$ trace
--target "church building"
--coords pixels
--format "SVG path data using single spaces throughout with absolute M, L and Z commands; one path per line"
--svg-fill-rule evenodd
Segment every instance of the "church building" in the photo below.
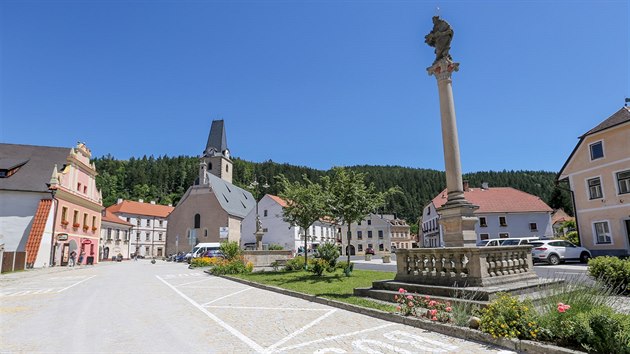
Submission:
M 241 224 L 246 215 L 254 208 L 256 202 L 251 193 L 232 184 L 232 163 L 227 145 L 224 120 L 216 120 L 212 123 L 206 147 L 200 159 L 199 174 L 195 182 L 187 191 L 167 219 L 166 255 L 183 251 L 189 252 L 196 243 L 231 241 L 241 242 Z

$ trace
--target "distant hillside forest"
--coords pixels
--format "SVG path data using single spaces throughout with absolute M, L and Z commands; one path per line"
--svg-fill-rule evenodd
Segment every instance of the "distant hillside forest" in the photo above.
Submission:
M 186 156 L 170 157 L 164 156 L 156 158 L 152 156 L 125 160 L 118 160 L 109 155 L 94 159 L 98 173 L 97 184 L 103 195 L 103 202 L 106 207 L 113 204 L 120 198 L 131 200 L 143 199 L 147 201 L 153 200 L 160 204 L 171 204 L 176 205 L 189 186 L 193 184 L 198 175 L 199 158 Z M 378 190 L 384 190 L 397 185 L 405 192 L 391 198 L 381 212 L 394 214 L 413 223 L 417 222 L 423 208 L 431 199 L 445 188 L 445 173 L 440 171 L 393 166 L 354 166 L 346 168 L 365 173 L 367 183 L 373 183 Z M 552 208 L 562 208 L 572 215 L 571 199 L 568 192 L 554 186 L 555 173 L 543 171 L 504 171 L 497 172 L 490 171 L 465 174 L 463 180 L 468 180 L 471 187 L 480 187 L 483 182 L 488 182 L 490 187 L 512 187 L 540 197 Z M 262 163 L 249 162 L 238 158 L 233 158 L 233 184 L 246 189 L 256 176 L 261 185 L 266 180 L 270 186 L 262 192 L 277 195 L 279 186 L 273 177 L 283 173 L 290 181 L 300 179 L 304 174 L 314 181 L 330 172 L 313 169 L 307 167 L 276 163 L 270 160 Z

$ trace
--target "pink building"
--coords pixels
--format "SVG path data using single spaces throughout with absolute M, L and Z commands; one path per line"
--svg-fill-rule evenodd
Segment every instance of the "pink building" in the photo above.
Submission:
M 74 251 L 76 255 L 75 262 L 83 264 L 93 264 L 98 261 L 101 218 L 101 213 L 103 209 L 101 192 L 97 189 L 95 179 L 97 174 L 94 164 L 90 162 L 91 152 L 83 143 L 79 143 L 76 147 L 71 149 L 64 166 L 58 171 L 56 165 L 50 182 L 50 189 L 54 191 L 56 206 L 53 230 L 53 265 L 66 265 Z

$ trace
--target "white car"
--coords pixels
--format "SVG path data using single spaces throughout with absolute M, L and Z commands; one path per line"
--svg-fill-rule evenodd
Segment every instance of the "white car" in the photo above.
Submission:
M 557 265 L 562 262 L 569 260 L 576 260 L 585 263 L 592 257 L 590 251 L 585 248 L 575 245 L 570 242 L 563 240 L 540 240 L 528 243 L 533 246 L 532 251 L 532 258 L 534 262 L 546 262 L 552 265 Z

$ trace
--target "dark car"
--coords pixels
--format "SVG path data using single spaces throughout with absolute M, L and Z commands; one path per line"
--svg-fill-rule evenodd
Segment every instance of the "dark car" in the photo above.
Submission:
M 373 248 L 369 247 L 367 248 L 366 248 L 365 252 L 366 256 L 368 254 L 372 255 L 375 255 L 375 250 Z
M 220 250 L 212 249 L 211 249 L 206 252 L 206 253 L 202 255 L 202 257 L 217 258 L 224 258 L 224 256 Z

